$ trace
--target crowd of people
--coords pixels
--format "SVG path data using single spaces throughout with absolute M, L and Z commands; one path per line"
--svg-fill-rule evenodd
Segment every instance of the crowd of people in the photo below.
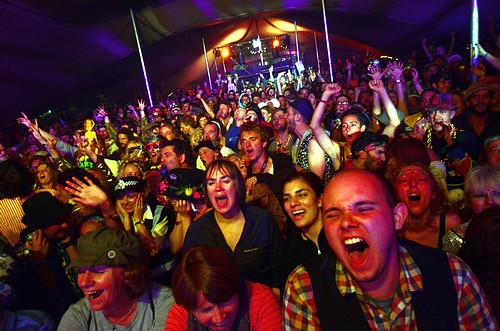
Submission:
M 229 74 L 211 90 L 206 82 L 193 89 L 179 88 L 167 96 L 158 94 L 154 106 L 139 98 L 123 107 L 105 102 L 88 112 L 67 112 L 31 119 L 21 112 L 16 141 L 0 143 L 0 259 L 4 259 L 0 274 L 0 329 L 39 330 L 328 330 L 391 329 L 426 330 L 497 330 L 500 317 L 500 240 L 500 50 L 500 37 L 478 46 L 481 61 L 469 70 L 466 59 L 453 52 L 455 34 L 449 51 L 422 41 L 422 57 L 416 51 L 404 60 L 372 59 L 336 63 L 334 81 L 330 83 L 324 70 L 289 70 L 248 80 Z

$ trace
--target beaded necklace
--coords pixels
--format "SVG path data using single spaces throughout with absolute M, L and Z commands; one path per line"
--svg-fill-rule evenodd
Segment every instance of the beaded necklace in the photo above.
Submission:
M 432 141 L 432 136 L 433 130 L 431 129 L 427 131 L 426 136 L 426 142 L 429 149 L 433 150 Z M 450 124 L 453 131 L 453 141 L 455 141 L 457 133 L 457 129 L 456 131 L 455 128 L 453 124 Z

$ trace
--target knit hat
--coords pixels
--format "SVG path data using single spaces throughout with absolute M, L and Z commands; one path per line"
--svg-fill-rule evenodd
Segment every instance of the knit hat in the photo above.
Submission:
M 81 237 L 77 241 L 78 258 L 66 268 L 71 269 L 76 267 L 83 268 L 87 268 L 102 265 L 127 265 L 131 264 L 131 260 L 139 258 L 140 254 L 140 244 L 137 238 L 131 233 L 129 233 L 122 229 L 117 229 L 104 227 L 95 230 Z
M 204 147 L 208 148 L 214 151 L 220 151 L 220 149 L 219 147 L 214 145 L 212 141 L 208 140 L 206 140 L 201 142 L 200 142 L 194 149 L 196 153 L 199 153 L 199 150 Z
M 23 223 L 33 230 L 40 229 L 44 229 L 51 226 L 63 223 L 63 217 L 70 214 L 72 211 L 72 206 L 69 204 L 63 204 L 49 192 L 40 192 L 26 200 L 22 205 L 23 210 L 25 214 L 22 219 Z
M 308 99 L 301 98 L 297 98 L 292 102 L 290 104 L 293 108 L 300 112 L 303 117 L 308 121 L 310 121 L 312 117 L 314 110 L 311 104 Z

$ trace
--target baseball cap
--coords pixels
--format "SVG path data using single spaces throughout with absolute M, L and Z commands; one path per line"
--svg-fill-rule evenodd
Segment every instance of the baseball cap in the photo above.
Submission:
M 298 98 L 289 104 L 295 109 L 298 110 L 307 121 L 310 121 L 312 117 L 314 110 L 311 104 L 308 99 Z
M 455 108 L 454 100 L 452 95 L 448 93 L 444 94 L 436 94 L 432 96 L 429 106 L 430 109 L 437 109 L 454 110 Z
M 138 259 L 141 254 L 139 241 L 133 234 L 121 229 L 117 229 L 104 227 L 100 228 L 80 237 L 77 241 L 78 258 L 66 268 L 71 269 L 76 267 L 85 268 L 102 265 L 129 265 L 134 259 Z
M 200 142 L 194 149 L 197 154 L 201 148 L 205 147 L 210 149 L 214 151 L 220 151 L 220 148 L 219 148 L 213 144 L 213 142 L 209 140 L 205 140 L 205 141 Z

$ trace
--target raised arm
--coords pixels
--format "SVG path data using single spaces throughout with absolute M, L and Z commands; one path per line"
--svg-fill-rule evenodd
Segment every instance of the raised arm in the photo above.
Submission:
M 212 119 L 214 119 L 216 115 L 210 107 L 203 98 L 199 92 L 196 96 L 201 102 L 205 110 L 209 115 Z
M 409 112 L 406 102 L 405 87 L 405 82 L 403 78 L 403 66 L 404 66 L 403 62 L 395 61 L 388 65 L 389 69 L 392 74 L 396 84 L 396 91 L 398 98 L 398 103 L 397 108 L 403 112 L 407 116 Z
M 382 133 L 386 135 L 393 139 L 397 128 L 400 124 L 399 115 L 398 117 L 397 111 L 395 107 L 391 101 L 388 95 L 383 82 L 379 80 L 373 80 L 369 82 L 370 88 L 374 91 L 378 93 L 381 99 L 388 116 L 389 122 L 384 129 Z
M 500 71 L 500 59 L 497 58 L 491 54 L 485 51 L 483 47 L 479 44 L 475 44 L 478 48 L 479 55 L 483 57 L 483 59 L 487 61 L 489 63 L 494 67 L 495 67 L 497 71 Z
M 328 100 L 334 95 L 340 93 L 341 88 L 339 84 L 335 83 L 331 83 L 326 86 L 321 98 L 317 105 L 310 122 L 311 127 L 317 143 L 326 154 L 332 159 L 335 171 L 340 168 L 340 147 L 338 143 L 330 139 L 330 138 L 321 124 L 324 114 L 326 107 L 327 100 Z
M 430 62 L 434 61 L 433 60 L 433 56 L 428 49 L 427 44 L 427 40 L 428 39 L 424 38 L 422 40 L 422 47 Z

